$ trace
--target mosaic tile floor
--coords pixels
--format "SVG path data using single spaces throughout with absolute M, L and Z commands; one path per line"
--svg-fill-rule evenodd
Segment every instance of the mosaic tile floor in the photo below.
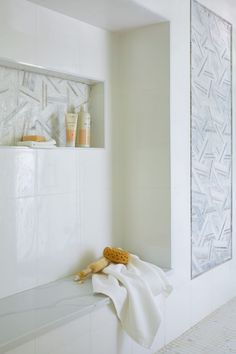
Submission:
M 157 353 L 170 354 L 229 354 L 236 353 L 236 298 L 235 298 L 213 313 L 205 319 L 161 350 Z

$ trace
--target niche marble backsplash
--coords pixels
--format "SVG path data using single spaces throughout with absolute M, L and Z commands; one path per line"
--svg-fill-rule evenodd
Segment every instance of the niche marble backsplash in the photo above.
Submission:
M 88 104 L 90 92 L 90 86 L 86 84 L 78 82 L 41 74 L 0 66 L 0 145 L 10 145 L 14 146 L 21 138 L 25 134 L 36 134 L 43 135 L 47 138 L 52 138 L 56 140 L 58 146 L 65 146 L 65 115 L 68 105 L 73 104 L 78 112 L 82 103 Z

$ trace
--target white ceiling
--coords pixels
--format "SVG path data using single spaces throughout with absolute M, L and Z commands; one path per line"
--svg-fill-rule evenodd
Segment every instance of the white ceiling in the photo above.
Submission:
M 82 21 L 111 31 L 116 31 L 143 26 L 162 21 L 164 20 L 156 14 L 141 6 L 136 3 L 135 0 L 28 0 L 32 2 L 53 10 L 64 14 Z

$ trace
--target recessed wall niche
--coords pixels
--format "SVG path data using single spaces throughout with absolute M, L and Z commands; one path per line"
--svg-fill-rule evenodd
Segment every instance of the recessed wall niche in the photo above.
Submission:
M 91 147 L 104 147 L 104 83 L 87 79 L 82 79 L 70 74 L 59 73 L 49 70 L 19 64 L 0 62 L 0 145 L 13 146 L 20 140 L 24 134 L 32 135 L 36 134 L 55 139 L 58 147 L 65 146 L 65 113 L 71 104 L 75 107 L 76 112 L 79 111 L 81 104 L 85 104 L 86 109 L 91 113 Z

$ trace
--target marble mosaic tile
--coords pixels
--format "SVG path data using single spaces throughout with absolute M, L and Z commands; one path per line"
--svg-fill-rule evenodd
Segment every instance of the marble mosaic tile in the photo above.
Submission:
M 45 75 L 0 66 L 0 145 L 13 145 L 20 140 L 23 134 L 38 134 L 55 139 L 58 146 L 65 146 L 65 113 L 69 105 L 73 104 L 78 112 L 82 103 L 87 104 L 89 99 L 90 87 L 86 84 Z
M 192 68 L 191 96 L 192 100 L 191 138 L 192 154 L 191 210 L 192 218 L 192 278 L 226 261 L 231 259 L 232 221 L 231 209 L 232 199 L 232 178 L 231 174 L 232 166 L 232 73 L 231 69 L 232 61 L 231 55 L 232 27 L 229 23 L 195 1 L 192 2 L 191 48 Z

